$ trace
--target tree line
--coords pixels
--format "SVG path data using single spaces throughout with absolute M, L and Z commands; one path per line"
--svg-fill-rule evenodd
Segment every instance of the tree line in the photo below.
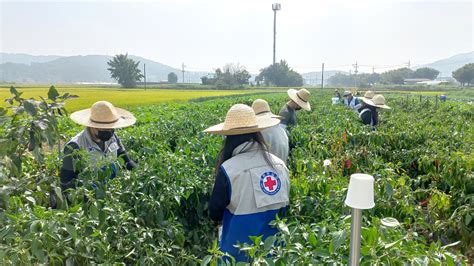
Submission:
M 329 84 L 336 86 L 346 86 L 369 87 L 375 84 L 404 84 L 405 79 L 428 79 L 433 80 L 441 73 L 437 70 L 432 68 L 424 67 L 425 68 L 420 68 L 414 71 L 409 68 L 401 68 L 384 72 L 380 74 L 378 73 L 370 73 L 372 74 L 365 73 L 354 75 L 349 75 L 341 73 L 336 74 L 329 79 Z
M 369 87 L 375 84 L 404 84 L 406 79 L 428 79 L 433 80 L 439 75 L 439 71 L 432 68 L 425 67 L 414 70 L 407 68 L 401 68 L 384 72 L 380 74 L 376 73 L 369 74 L 365 73 L 354 75 L 339 73 L 329 78 L 329 84 L 336 86 L 346 86 Z M 303 77 L 298 72 L 294 71 L 284 59 L 279 62 L 260 69 L 260 73 L 255 78 L 255 83 L 257 86 L 261 85 L 283 87 L 298 87 L 304 84 Z M 213 74 L 201 77 L 202 85 L 212 85 L 220 89 L 243 87 L 250 84 L 251 75 L 243 65 L 230 63 L 221 68 L 217 68 Z M 108 62 L 111 77 L 124 87 L 133 88 L 137 86 L 137 82 L 141 81 L 144 77 L 138 66 L 140 62 L 136 62 L 132 59 L 128 58 L 128 54 L 121 54 L 116 56 Z M 467 64 L 453 72 L 453 78 L 457 80 L 463 86 L 469 86 L 474 85 L 474 63 Z M 177 83 L 179 77 L 172 71 L 168 76 L 168 83 Z
M 372 74 L 365 73 L 354 75 L 341 73 L 337 73 L 329 79 L 329 84 L 336 86 L 344 86 L 369 87 L 376 84 L 404 84 L 406 79 L 426 79 L 433 80 L 441 73 L 436 69 L 425 67 L 414 70 L 404 67 L 406 68 L 401 68 L 387 71 L 382 73 L 370 73 Z M 453 78 L 457 80 L 462 86 L 466 85 L 469 86 L 474 84 L 474 62 L 463 66 L 452 73 Z
M 202 85 L 213 85 L 220 89 L 243 87 L 250 84 L 251 75 L 243 65 L 230 63 L 221 68 L 217 68 L 213 74 L 201 77 Z M 265 68 L 261 69 L 259 75 L 254 79 L 257 85 L 263 84 L 267 86 L 276 86 L 280 87 L 297 86 L 303 86 L 303 77 L 291 68 L 285 60 L 280 61 Z M 137 82 L 141 81 L 144 77 L 138 66 L 140 62 L 136 62 L 132 59 L 128 58 L 128 54 L 115 55 L 108 63 L 111 77 L 124 87 L 133 88 L 137 86 Z M 168 73 L 168 83 L 177 83 L 179 77 L 173 72 Z

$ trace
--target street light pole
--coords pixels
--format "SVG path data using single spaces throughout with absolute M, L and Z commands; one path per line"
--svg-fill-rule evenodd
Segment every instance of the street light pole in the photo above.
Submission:
M 273 38 L 273 64 L 275 64 L 276 60 L 276 12 L 281 9 L 281 5 L 279 3 L 275 3 L 273 4 L 272 5 L 272 9 L 274 12 L 274 17 Z

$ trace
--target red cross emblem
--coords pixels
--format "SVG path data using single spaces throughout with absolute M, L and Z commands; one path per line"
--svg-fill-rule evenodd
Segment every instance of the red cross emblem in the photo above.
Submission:
M 280 179 L 276 173 L 272 172 L 266 172 L 261 175 L 260 180 L 260 186 L 263 192 L 268 195 L 272 196 L 279 192 L 279 191 L 281 187 L 281 183 Z
M 276 181 L 271 178 L 273 177 L 267 176 L 266 179 L 265 183 L 264 181 L 264 186 L 268 188 L 271 191 L 273 191 L 273 187 L 276 186 L 277 182 Z

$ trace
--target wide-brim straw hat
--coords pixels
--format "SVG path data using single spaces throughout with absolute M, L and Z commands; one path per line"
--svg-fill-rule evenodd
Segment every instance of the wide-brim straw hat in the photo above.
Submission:
M 114 129 L 127 127 L 132 125 L 137 121 L 133 114 L 123 109 L 115 107 L 109 102 L 105 101 L 99 101 L 94 103 L 91 108 L 86 109 L 74 112 L 70 116 L 73 121 L 79 124 L 87 127 L 103 129 Z
M 362 99 L 366 99 L 370 100 L 373 99 L 374 95 L 375 97 L 375 92 L 373 91 L 366 91 L 363 97 L 360 98 Z
M 259 132 L 267 128 L 278 125 L 281 121 L 279 119 L 267 116 L 256 116 L 254 111 L 251 107 L 244 104 L 235 104 L 228 111 L 224 122 L 210 127 L 204 130 L 204 132 L 213 134 L 224 135 L 238 135 Z
M 346 97 L 352 94 L 352 92 L 350 91 L 344 91 L 343 93 L 343 97 Z
M 383 95 L 376 95 L 371 99 L 362 98 L 362 101 L 369 105 L 379 108 L 387 109 L 391 109 L 390 107 L 385 104 L 385 99 Z
M 305 110 L 310 111 L 311 109 L 309 101 L 310 93 L 308 90 L 304 89 L 297 90 L 293 89 L 289 89 L 287 92 L 291 100 L 292 100 L 302 108 Z
M 269 105 L 268 102 L 262 99 L 256 99 L 252 104 L 252 109 L 254 110 L 255 114 L 257 117 L 266 116 L 273 118 L 277 118 L 281 120 L 283 117 L 276 115 L 272 113 Z

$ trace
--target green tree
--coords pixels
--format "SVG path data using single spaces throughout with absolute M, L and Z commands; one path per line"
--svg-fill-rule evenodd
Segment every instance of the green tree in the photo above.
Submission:
M 352 76 L 344 74 L 345 73 L 335 73 L 334 75 L 329 78 L 328 83 L 333 86 L 353 86 L 354 82 L 354 81 L 352 78 Z
M 297 72 L 290 68 L 288 64 L 284 59 L 279 62 L 271 65 L 265 68 L 260 70 L 260 74 L 255 78 L 256 82 L 264 81 L 265 85 L 271 85 L 284 87 L 301 86 L 303 85 L 303 79 L 301 75 Z
M 173 84 L 177 83 L 178 79 L 177 73 L 176 75 L 174 72 L 170 72 L 168 75 L 167 80 L 168 78 L 168 83 L 172 83 Z
M 400 68 L 398 69 L 392 70 L 385 72 L 381 74 L 381 79 L 383 83 L 390 84 L 404 84 L 404 80 L 410 78 L 412 78 L 414 71 L 408 68 Z
M 452 72 L 453 78 L 455 79 L 464 86 L 467 84 L 469 86 L 473 84 L 474 84 L 474 63 L 469 63 L 471 64 L 467 64 L 460 68 Z
M 418 69 L 414 72 L 412 77 L 415 78 L 422 78 L 429 79 L 433 80 L 434 79 L 438 76 L 440 72 L 437 70 L 432 68 L 424 67 Z
M 336 74 L 330 77 L 328 81 L 329 84 L 333 86 L 356 86 L 362 88 L 368 88 L 374 85 L 375 84 L 380 82 L 380 74 L 376 73 L 369 74 L 367 73 L 363 73 L 356 75 L 349 75 L 341 73 L 336 73 Z
M 223 88 L 242 87 L 244 85 L 249 83 L 249 78 L 251 77 L 249 73 L 245 68 L 245 67 L 238 64 L 229 63 L 225 65 L 222 69 L 218 67 L 215 71 L 214 77 L 210 78 L 206 76 L 201 77 L 202 83 L 204 85 L 214 85 L 218 88 Z
M 113 59 L 107 62 L 109 66 L 108 70 L 109 70 L 113 79 L 117 80 L 118 83 L 124 87 L 133 88 L 137 86 L 137 81 L 139 81 L 144 77 L 141 72 L 138 66 L 140 62 L 136 62 L 132 59 L 128 58 L 128 54 L 121 54 L 120 55 L 116 55 Z

